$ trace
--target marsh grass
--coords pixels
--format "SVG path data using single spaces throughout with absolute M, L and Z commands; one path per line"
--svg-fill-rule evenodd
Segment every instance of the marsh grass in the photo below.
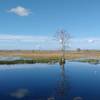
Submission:
M 82 62 L 89 62 L 89 63 L 93 62 L 94 63 L 99 62 L 99 60 L 95 59 L 85 59 L 81 60 L 78 61 Z
M 0 64 L 28 64 L 41 63 L 55 63 L 59 61 L 59 59 L 57 58 L 53 58 L 49 59 L 45 58 L 46 59 L 42 58 L 37 58 L 39 59 L 36 58 L 34 59 L 26 60 L 28 59 L 24 60 L 25 59 L 19 60 L 15 60 L 9 61 L 3 60 L 5 61 L 0 61 Z
M 38 63 L 53 63 L 58 62 L 61 57 L 61 52 L 59 51 L 37 51 L 33 50 L 35 51 L 21 50 L 18 50 L 14 51 L 0 51 L 0 56 L 7 57 L 19 57 L 24 58 L 26 59 L 22 59 L 10 61 L 3 60 L 5 61 L 0 61 L 0 64 L 24 64 L 29 63 L 27 64 Z M 81 52 L 73 51 L 67 51 L 65 54 L 65 59 L 68 60 L 73 60 L 83 58 L 88 58 L 90 59 L 86 59 L 79 61 L 82 62 L 88 62 L 90 63 L 95 62 L 93 63 L 98 62 L 98 60 L 92 59 L 90 58 L 93 58 L 100 59 L 100 51 L 79 51 Z

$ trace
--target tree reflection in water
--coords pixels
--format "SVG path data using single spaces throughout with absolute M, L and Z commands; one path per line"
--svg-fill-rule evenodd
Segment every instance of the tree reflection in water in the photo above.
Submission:
M 59 81 L 57 85 L 57 90 L 56 88 L 54 97 L 50 98 L 47 99 L 49 100 L 66 100 L 67 98 L 68 93 L 70 88 L 68 76 L 66 76 L 65 67 L 65 65 L 64 64 L 60 64 L 61 71 Z
M 68 76 L 66 76 L 65 67 L 65 65 L 64 64 L 60 64 L 61 70 L 61 75 L 58 86 L 58 97 L 64 99 L 65 100 L 69 91 L 69 89 L 70 89 Z
M 60 78 L 59 82 L 57 86 L 56 95 L 54 97 L 50 98 L 47 99 L 50 100 L 67 100 L 67 96 L 68 96 L 70 90 L 70 86 L 69 79 L 68 75 L 66 75 L 65 66 L 64 64 L 60 64 L 61 70 Z M 77 97 L 73 97 L 72 100 L 83 100 L 83 98 L 79 96 L 75 96 Z M 70 100 L 70 99 L 69 98 L 69 100 Z
M 69 90 L 70 88 L 68 75 L 66 75 L 65 69 L 65 65 L 64 64 L 60 64 L 60 69 L 61 73 L 60 71 L 60 77 L 58 77 L 59 79 L 59 81 L 58 81 L 54 90 L 52 95 L 48 97 L 49 96 L 45 97 L 44 96 L 42 97 L 35 98 L 35 100 L 66 100 L 67 98 L 67 94 L 68 96 Z M 10 96 L 16 99 L 25 100 L 23 99 L 27 100 L 25 99 L 27 98 L 30 97 L 28 98 L 33 98 L 33 100 L 34 100 L 34 96 L 32 95 L 31 91 L 30 91 L 26 89 L 19 89 L 14 92 L 10 93 Z

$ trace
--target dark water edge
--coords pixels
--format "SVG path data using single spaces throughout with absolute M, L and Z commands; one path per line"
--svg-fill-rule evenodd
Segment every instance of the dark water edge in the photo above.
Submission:
M 30 64 L 41 63 L 45 63 L 54 64 L 58 62 L 60 63 L 61 59 L 61 58 L 56 57 L 48 58 L 30 58 L 16 57 L 0 57 L 0 65 L 7 64 L 7 65 L 14 64 Z M 91 59 L 91 58 L 86 59 L 88 58 L 80 58 L 78 59 L 66 59 L 67 61 L 72 62 L 80 62 L 94 64 L 100 64 L 100 59 L 94 58 Z
M 9 58 L 9 57 L 6 59 L 1 59 L 0 62 L 1 66 L 3 64 L 8 64 L 6 65 L 13 64 L 29 64 L 42 63 L 52 63 L 50 64 L 54 63 L 59 62 L 59 58 L 33 58 L 35 59 L 29 58 L 15 58 L 13 57 Z
M 13 64 L 29 64 L 42 63 L 55 63 L 59 61 L 56 60 L 16 60 L 12 61 L 0 61 L 1 66 L 3 64 L 8 64 L 6 65 Z

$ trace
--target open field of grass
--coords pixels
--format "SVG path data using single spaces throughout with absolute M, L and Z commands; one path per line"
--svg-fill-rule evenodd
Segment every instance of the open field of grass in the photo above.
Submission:
M 31 60 L 24 60 L 20 59 L 22 60 L 7 61 L 0 61 L 0 64 L 9 64 L 24 63 L 44 63 L 55 62 L 59 61 L 60 58 L 62 54 L 60 51 L 29 51 L 25 50 L 21 51 L 22 50 L 17 50 L 15 51 L 0 51 L 0 57 L 16 57 L 27 58 L 31 58 Z M 99 59 L 100 57 L 100 51 L 78 51 L 80 52 L 74 51 L 67 51 L 65 54 L 66 61 L 67 60 L 72 60 L 77 59 L 84 58 L 95 59 L 93 58 Z
M 28 50 L 24 51 L 26 50 L 20 51 L 22 50 L 18 50 L 14 51 L 0 51 L 0 56 L 14 56 L 23 57 L 36 59 L 39 58 L 43 58 L 41 59 L 45 58 L 43 59 L 48 58 L 57 58 L 61 57 L 61 52 L 59 51 L 26 51 Z M 73 51 L 69 51 L 71 52 L 67 52 L 66 51 L 65 56 L 66 59 L 70 59 L 85 58 L 100 58 L 100 51 L 79 51 L 81 52 Z

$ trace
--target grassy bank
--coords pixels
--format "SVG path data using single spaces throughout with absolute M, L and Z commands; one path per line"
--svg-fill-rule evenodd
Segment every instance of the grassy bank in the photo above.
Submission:
M 0 61 L 0 64 L 23 64 L 28 63 L 32 64 L 33 63 L 53 63 L 58 62 L 61 56 L 62 55 L 60 51 L 33 51 L 21 50 L 17 50 L 15 51 L 0 51 L 0 56 L 7 57 L 18 57 L 25 58 L 27 59 L 22 60 L 24 59 L 9 61 Z M 86 62 L 93 63 L 91 62 L 95 63 L 98 62 L 98 61 L 94 59 L 90 59 L 93 58 L 100 59 L 100 51 L 78 51 L 80 52 L 74 51 L 69 51 L 71 52 L 66 52 L 65 55 L 66 60 L 73 60 L 83 58 L 90 58 L 88 59 L 80 60 L 80 62 Z M 30 58 L 30 60 L 26 60 L 28 59 L 26 58 Z
M 100 64 L 100 60 L 96 59 L 83 59 L 79 60 L 76 61 L 80 62 L 88 63 L 95 64 Z
M 28 64 L 41 63 L 49 63 L 50 64 L 55 63 L 59 61 L 59 58 L 53 58 L 49 59 L 45 58 L 37 58 L 39 59 L 35 58 L 35 59 L 26 60 L 28 59 L 24 60 L 25 59 L 19 60 L 17 60 L 7 61 L 6 60 L 2 61 L 4 60 L 0 61 L 0 64 Z

